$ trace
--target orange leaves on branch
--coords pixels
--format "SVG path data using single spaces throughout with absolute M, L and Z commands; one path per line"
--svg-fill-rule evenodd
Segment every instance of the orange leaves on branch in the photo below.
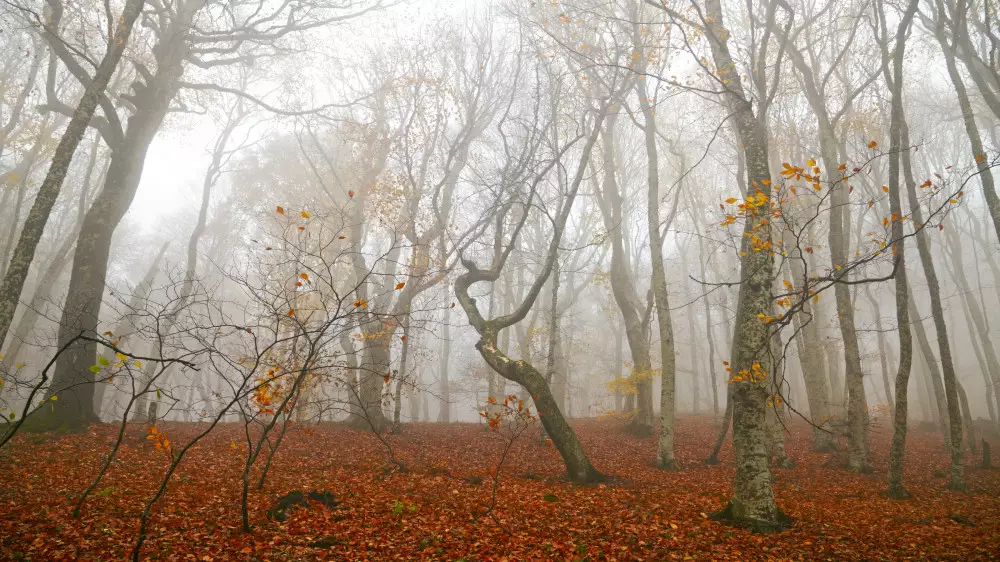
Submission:
M 148 431 L 147 440 L 150 440 L 154 442 L 154 446 L 156 450 L 170 452 L 170 442 L 164 433 L 160 432 L 156 426 L 151 426 Z

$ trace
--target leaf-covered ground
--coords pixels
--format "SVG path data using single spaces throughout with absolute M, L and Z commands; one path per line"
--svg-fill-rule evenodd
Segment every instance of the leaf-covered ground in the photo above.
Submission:
M 388 439 L 407 470 L 394 470 L 384 447 L 372 434 L 339 427 L 294 426 L 285 437 L 264 490 L 252 492 L 250 514 L 255 530 L 250 536 L 240 531 L 241 449 L 241 426 L 221 427 L 192 451 L 172 479 L 166 496 L 155 506 L 142 558 L 153 560 L 778 560 L 987 560 L 1000 558 L 1000 470 L 967 469 L 969 493 L 951 493 L 944 488 L 947 459 L 938 433 L 911 432 L 907 445 L 907 485 L 915 498 L 903 502 L 883 498 L 889 434 L 877 428 L 873 436 L 875 474 L 857 476 L 837 467 L 837 456 L 809 452 L 807 426 L 793 426 L 787 444 L 797 468 L 775 471 L 779 505 L 796 520 L 790 531 L 761 537 L 707 520 L 707 514 L 725 504 L 733 474 L 731 448 L 727 443 L 720 466 L 703 465 L 716 431 L 710 417 L 685 417 L 678 421 L 677 444 L 681 472 L 663 472 L 654 468 L 655 442 L 626 436 L 616 421 L 577 421 L 574 425 L 597 468 L 616 478 L 604 486 L 582 487 L 563 482 L 559 456 L 529 431 L 516 442 L 502 472 L 496 514 L 511 535 L 482 511 L 491 494 L 490 474 L 504 444 L 495 433 L 476 424 L 415 424 Z M 117 432 L 106 425 L 84 434 L 47 437 L 20 435 L 0 456 L 0 558 L 20 560 L 119 560 L 127 558 L 135 539 L 138 515 L 163 475 L 169 459 L 146 438 L 146 427 L 131 427 L 117 461 L 86 504 L 79 520 L 72 517 L 72 506 L 97 471 Z M 294 511 L 285 523 L 271 522 L 264 513 L 278 497 L 293 490 L 330 490 L 342 504 L 329 511 L 318 504 Z M 160 428 L 177 447 L 199 431 L 197 424 L 164 424 Z

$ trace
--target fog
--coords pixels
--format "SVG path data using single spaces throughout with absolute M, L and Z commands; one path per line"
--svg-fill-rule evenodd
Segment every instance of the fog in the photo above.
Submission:
M 952 490 L 967 490 L 980 452 L 1000 432 L 1000 364 L 998 350 L 1000 208 L 994 178 L 1000 147 L 1000 34 L 995 5 L 980 2 L 589 0 L 574 1 L 210 0 L 6 0 L 0 9 L 0 406 L 3 449 L 30 451 L 29 436 L 109 430 L 105 462 L 93 461 L 78 508 L 109 469 L 131 430 L 170 452 L 161 492 L 149 496 L 131 552 L 139 560 L 153 506 L 194 444 L 237 426 L 245 437 L 245 483 L 261 469 L 260 488 L 288 428 L 348 428 L 368 439 L 402 472 L 409 431 L 445 431 L 448 423 L 476 424 L 514 441 L 527 424 L 553 447 L 571 483 L 595 483 L 615 469 L 591 462 L 590 422 L 634 440 L 658 469 L 684 471 L 696 454 L 716 462 L 724 443 L 735 469 L 726 519 L 757 531 L 788 527 L 772 491 L 772 472 L 795 463 L 795 442 L 832 456 L 842 473 L 869 473 L 890 498 L 907 496 L 903 471 L 924 464 L 905 447 L 907 431 L 927 433 Z M 688 452 L 678 443 L 703 426 L 705 451 Z M 488 515 L 506 532 L 495 510 L 499 465 Z M 243 486 L 243 530 L 254 519 Z

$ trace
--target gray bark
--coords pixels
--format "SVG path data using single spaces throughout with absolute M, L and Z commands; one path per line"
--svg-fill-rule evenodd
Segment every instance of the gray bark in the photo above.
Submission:
M 134 24 L 143 8 L 145 0 L 127 0 L 112 39 L 92 79 L 85 86 L 85 90 L 55 151 L 50 166 L 22 228 L 20 236 L 0 287 L 0 344 L 6 338 L 37 248 L 77 148 L 83 138 L 95 110 L 122 57 Z M 58 22 L 58 16 L 52 16 L 50 25 L 46 26 L 44 35 L 50 43 L 60 41 L 53 26 Z M 83 411 L 90 405 L 70 399 L 68 407 L 74 407 Z M 94 414 L 90 412 L 83 417 L 91 420 Z M 57 374 L 53 384 L 59 379 Z

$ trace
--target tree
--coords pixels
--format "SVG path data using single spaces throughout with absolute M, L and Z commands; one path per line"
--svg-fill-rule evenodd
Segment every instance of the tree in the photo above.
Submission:
M 59 342 L 67 342 L 79 333 L 96 333 L 98 324 L 113 233 L 130 205 L 138 187 L 147 151 L 181 90 L 214 91 L 246 98 L 271 112 L 296 114 L 281 110 L 247 92 L 212 83 L 184 80 L 194 67 L 206 72 L 232 65 L 246 65 L 281 54 L 283 41 L 306 30 L 343 21 L 379 6 L 379 2 L 358 8 L 354 3 L 297 0 L 273 6 L 259 0 L 248 0 L 228 9 L 204 0 L 185 0 L 168 9 L 159 7 L 155 14 L 142 21 L 152 46 L 149 58 L 136 58 L 131 61 L 137 74 L 131 93 L 120 96 L 129 115 L 124 126 L 109 97 L 105 95 L 98 101 L 105 113 L 104 119 L 93 123 L 112 150 L 112 157 L 104 184 L 83 222 L 74 255 L 67 295 L 60 324 Z M 93 386 L 88 369 L 94 362 L 94 345 L 86 343 L 67 350 L 57 367 L 47 396 L 60 395 L 64 397 L 47 417 L 37 419 L 37 429 L 76 428 L 95 420 L 92 404 Z M 52 46 L 63 65 L 72 70 L 81 66 L 74 54 L 52 42 Z M 219 10 L 232 10 L 241 14 L 239 22 L 215 16 Z M 67 112 L 65 103 L 53 98 L 47 104 L 57 111 Z M 148 68 L 155 61 L 155 70 Z

